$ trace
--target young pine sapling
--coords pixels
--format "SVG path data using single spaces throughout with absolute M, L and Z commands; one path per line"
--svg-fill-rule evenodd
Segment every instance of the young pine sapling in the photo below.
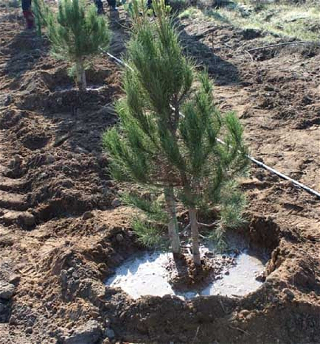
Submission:
M 239 206 L 243 199 L 229 183 L 244 170 L 246 163 L 246 152 L 242 140 L 242 129 L 234 114 L 223 117 L 213 104 L 212 93 L 212 86 L 206 73 L 197 73 L 189 60 L 183 56 L 177 33 L 171 20 L 167 15 L 167 9 L 163 1 L 153 1 L 153 8 L 157 17 L 151 22 L 144 10 L 140 10 L 136 2 L 133 3 L 133 34 L 127 48 L 127 64 L 124 75 L 124 85 L 125 97 L 116 105 L 121 120 L 119 126 L 107 131 L 104 136 L 104 143 L 110 157 L 110 169 L 115 179 L 163 190 L 168 222 L 168 229 L 172 252 L 180 253 L 180 244 L 176 211 L 176 197 L 188 208 L 193 245 L 192 249 L 195 266 L 200 266 L 199 237 L 197 211 L 203 206 L 223 204 L 221 209 L 229 209 L 229 212 L 240 210 Z M 221 133 L 227 143 L 223 146 L 216 140 Z M 235 196 L 223 197 L 227 189 Z M 234 199 L 234 204 L 228 204 L 227 200 Z
M 60 0 L 57 14 L 51 13 L 48 17 L 47 23 L 48 27 L 47 33 L 48 37 L 51 42 L 53 55 L 58 58 L 66 60 L 74 65 L 79 89 L 83 91 L 86 90 L 87 85 L 85 71 L 85 65 L 87 60 L 91 57 L 98 54 L 101 49 L 105 49 L 109 46 L 110 40 L 110 34 L 106 20 L 103 16 L 98 16 L 94 5 L 87 8 L 82 0 Z
M 142 17 L 138 3 L 133 2 L 133 33 L 127 47 L 128 68 L 125 69 L 124 78 L 124 89 L 126 96 L 116 105 L 121 120 L 119 128 L 113 128 L 105 133 L 104 142 L 111 159 L 111 170 L 114 177 L 119 180 L 123 180 L 163 190 L 165 205 L 168 217 L 168 230 L 172 252 L 176 254 L 180 253 L 180 243 L 176 213 L 174 189 L 178 184 L 178 169 L 173 169 L 165 147 L 170 147 L 172 137 L 176 136 L 178 127 L 179 115 L 173 108 L 183 99 L 186 92 L 190 89 L 192 82 L 192 68 L 182 53 L 177 36 L 170 26 L 158 20 L 154 24 L 147 18 L 146 9 L 142 9 Z
M 179 123 L 179 140 L 177 144 L 181 158 L 180 161 L 171 161 L 179 171 L 182 185 L 179 189 L 179 197 L 184 205 L 188 208 L 189 218 L 189 225 L 191 230 L 193 261 L 196 266 L 201 266 L 201 261 L 199 245 L 199 226 L 210 227 L 212 226 L 198 222 L 198 210 L 216 207 L 220 208 L 220 222 L 211 224 L 216 227 L 217 236 L 225 227 L 233 227 L 240 224 L 244 201 L 244 197 L 237 187 L 236 178 L 245 171 L 247 164 L 246 150 L 242 138 L 242 127 L 233 112 L 222 116 L 214 104 L 212 94 L 212 86 L 207 73 L 203 71 L 198 77 L 199 87 L 193 95 L 188 95 L 182 107 L 183 116 L 181 116 Z M 223 138 L 224 144 L 219 143 L 219 138 Z

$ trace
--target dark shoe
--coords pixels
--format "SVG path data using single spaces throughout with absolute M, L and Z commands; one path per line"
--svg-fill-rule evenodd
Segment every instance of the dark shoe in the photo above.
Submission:
M 30 10 L 26 10 L 28 11 L 23 11 L 23 15 L 24 15 L 26 21 L 27 29 L 33 29 L 35 27 L 34 18 L 33 12 Z

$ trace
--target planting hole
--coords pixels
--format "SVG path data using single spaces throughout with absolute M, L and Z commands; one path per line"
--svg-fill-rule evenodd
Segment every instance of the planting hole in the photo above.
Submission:
M 210 258 L 214 265 L 212 277 L 206 285 L 201 284 L 187 290 L 182 290 L 171 285 L 178 272 L 171 253 L 165 253 L 157 251 L 153 252 L 145 252 L 134 255 L 117 268 L 114 275 L 107 280 L 106 284 L 111 287 L 119 287 L 133 298 L 136 299 L 144 295 L 163 296 L 167 294 L 176 295 L 184 299 L 189 299 L 197 296 L 208 295 L 243 296 L 258 289 L 262 283 L 259 279 L 263 273 L 267 257 L 247 249 L 226 254 L 214 254 L 214 249 L 207 247 L 201 247 L 203 256 Z

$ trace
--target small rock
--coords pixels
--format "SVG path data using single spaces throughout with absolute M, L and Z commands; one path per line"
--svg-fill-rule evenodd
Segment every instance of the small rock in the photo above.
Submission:
M 45 179 L 47 177 L 47 173 L 44 172 L 39 175 L 39 179 Z
M 75 269 L 72 267 L 71 267 L 68 269 L 68 273 L 71 274 L 73 273 Z
M 123 235 L 119 233 L 116 235 L 116 239 L 118 242 L 122 242 L 124 239 Z
M 261 31 L 257 29 L 247 28 L 248 29 L 243 30 L 242 34 L 244 38 L 244 39 L 249 40 L 256 38 L 261 37 L 262 33 Z
M 115 337 L 115 333 L 114 332 L 111 328 L 107 328 L 105 332 L 105 334 L 109 339 L 113 339 Z
M 294 297 L 294 294 L 290 289 L 286 288 L 282 290 L 284 291 L 283 292 L 287 295 L 285 296 L 290 300 L 294 299 L 295 295 Z
M 243 309 L 245 310 L 242 310 L 239 314 L 244 317 L 247 317 L 250 313 L 250 311 Z
M 4 103 L 4 106 L 8 106 L 11 102 L 12 104 L 12 98 L 10 94 L 8 94 Z
M 79 277 L 78 273 L 77 272 L 73 272 L 72 275 L 73 278 L 78 279 Z
M 23 212 L 25 213 L 20 214 L 18 218 L 19 221 L 24 225 L 30 227 L 35 225 L 35 219 L 34 215 L 28 212 Z
M 68 322 L 66 326 L 67 329 L 71 329 L 73 326 L 73 322 Z
M 226 270 L 225 275 L 229 275 L 230 273 L 231 272 L 227 271 Z
M 49 155 L 46 156 L 46 163 L 48 164 L 52 164 L 55 160 L 54 156 L 49 154 Z
M 21 278 L 20 275 L 16 274 L 13 274 L 9 276 L 8 282 L 11 284 L 15 285 L 15 286 L 19 283 Z
M 69 166 L 64 166 L 63 165 L 62 170 L 65 174 L 71 173 L 69 172 L 73 172 L 72 171 Z
M 13 315 L 12 314 L 9 320 L 9 324 L 12 325 L 17 325 L 18 322 L 17 321 L 16 317 Z
M 73 187 L 74 185 L 74 184 L 70 179 L 66 179 L 64 180 L 59 184 L 62 186 L 69 189 Z
M 255 279 L 260 282 L 264 282 L 266 279 L 266 278 L 263 272 L 259 274 L 258 274 Z
M 114 199 L 111 204 L 113 208 L 114 207 L 119 207 L 121 205 L 121 201 L 118 199 Z
M 98 267 L 99 271 L 103 272 L 107 270 L 108 268 L 106 264 L 104 263 L 100 263 L 99 265 L 98 263 Z
M 10 161 L 8 165 L 9 169 L 12 169 L 19 168 L 23 162 L 23 160 L 21 156 L 17 155 L 14 155 L 16 156 L 12 159 Z
M 85 324 L 75 329 L 72 335 L 66 338 L 64 343 L 67 344 L 90 344 L 94 343 L 100 338 L 102 331 L 99 323 L 95 320 L 90 320 Z
M 82 219 L 85 220 L 86 220 L 94 217 L 93 213 L 91 211 L 87 211 L 83 214 Z
M 8 224 L 15 223 L 17 222 L 19 215 L 20 214 L 18 214 L 14 211 L 6 211 L 8 212 L 4 213 L 4 215 L 2 211 L 2 221 L 3 221 Z
M 33 330 L 32 327 L 28 327 L 26 330 L 26 334 L 32 334 Z
M 274 91 L 274 87 L 271 85 L 266 85 L 264 88 L 264 90 L 270 92 L 270 91 Z
M 8 300 L 12 297 L 14 293 L 15 287 L 14 285 L 3 281 L 0 281 L 0 299 L 3 299 Z
M 128 230 L 130 231 L 127 231 L 128 236 L 131 238 L 135 235 L 134 231 Z
M 70 137 L 70 134 L 64 134 L 66 135 L 58 136 L 55 138 L 55 142 L 53 144 L 54 147 L 60 146 L 63 143 Z
M 84 154 L 90 153 L 89 152 L 89 151 L 79 146 L 77 146 L 74 150 L 75 153 Z

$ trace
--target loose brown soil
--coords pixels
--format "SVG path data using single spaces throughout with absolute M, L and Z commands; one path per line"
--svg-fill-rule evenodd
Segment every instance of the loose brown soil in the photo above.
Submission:
M 161 343 L 295 343 L 320 343 L 320 294 L 319 229 L 320 219 L 319 200 L 254 166 L 249 177 L 242 184 L 249 201 L 247 212 L 248 227 L 241 229 L 251 242 L 271 251 L 271 257 L 266 270 L 266 281 L 260 289 L 242 298 L 230 298 L 218 296 L 200 297 L 187 302 L 175 297 L 145 297 L 134 301 L 120 290 L 105 288 L 103 281 L 128 256 L 139 249 L 129 225 L 130 209 L 120 206 L 117 200 L 117 186 L 106 173 L 107 160 L 101 150 L 101 133 L 117 119 L 110 105 L 121 95 L 119 68 L 104 57 L 97 57 L 88 72 L 88 84 L 96 87 L 82 94 L 73 89 L 73 81 L 68 77 L 66 65 L 50 58 L 48 43 L 23 30 L 23 22 L 18 10 L 1 8 L 0 95 L 0 290 L 14 286 L 14 295 L 2 294 L 0 301 L 0 343 L 106 343 L 110 342 Z M 199 64 L 207 66 L 212 77 L 216 79 L 215 98 L 222 111 L 236 110 L 245 126 L 245 135 L 252 154 L 271 166 L 316 189 L 320 189 L 319 169 L 320 131 L 320 51 L 310 47 L 286 46 L 252 53 L 252 59 L 243 49 L 263 45 L 260 35 L 247 35 L 242 31 L 225 25 L 215 26 L 211 23 L 185 19 L 180 23 L 183 29 L 182 38 L 187 53 L 195 58 Z M 118 56 L 123 49 L 125 15 L 120 11 L 120 19 L 113 18 L 114 41 L 110 49 Z
M 182 292 L 200 290 L 208 286 L 212 282 L 221 278 L 223 273 L 228 273 L 230 267 L 236 265 L 235 258 L 215 255 L 212 252 L 204 255 L 201 260 L 201 266 L 196 266 L 193 261 L 190 255 L 183 255 L 170 259 L 166 268 L 169 272 L 169 282 L 174 290 Z

